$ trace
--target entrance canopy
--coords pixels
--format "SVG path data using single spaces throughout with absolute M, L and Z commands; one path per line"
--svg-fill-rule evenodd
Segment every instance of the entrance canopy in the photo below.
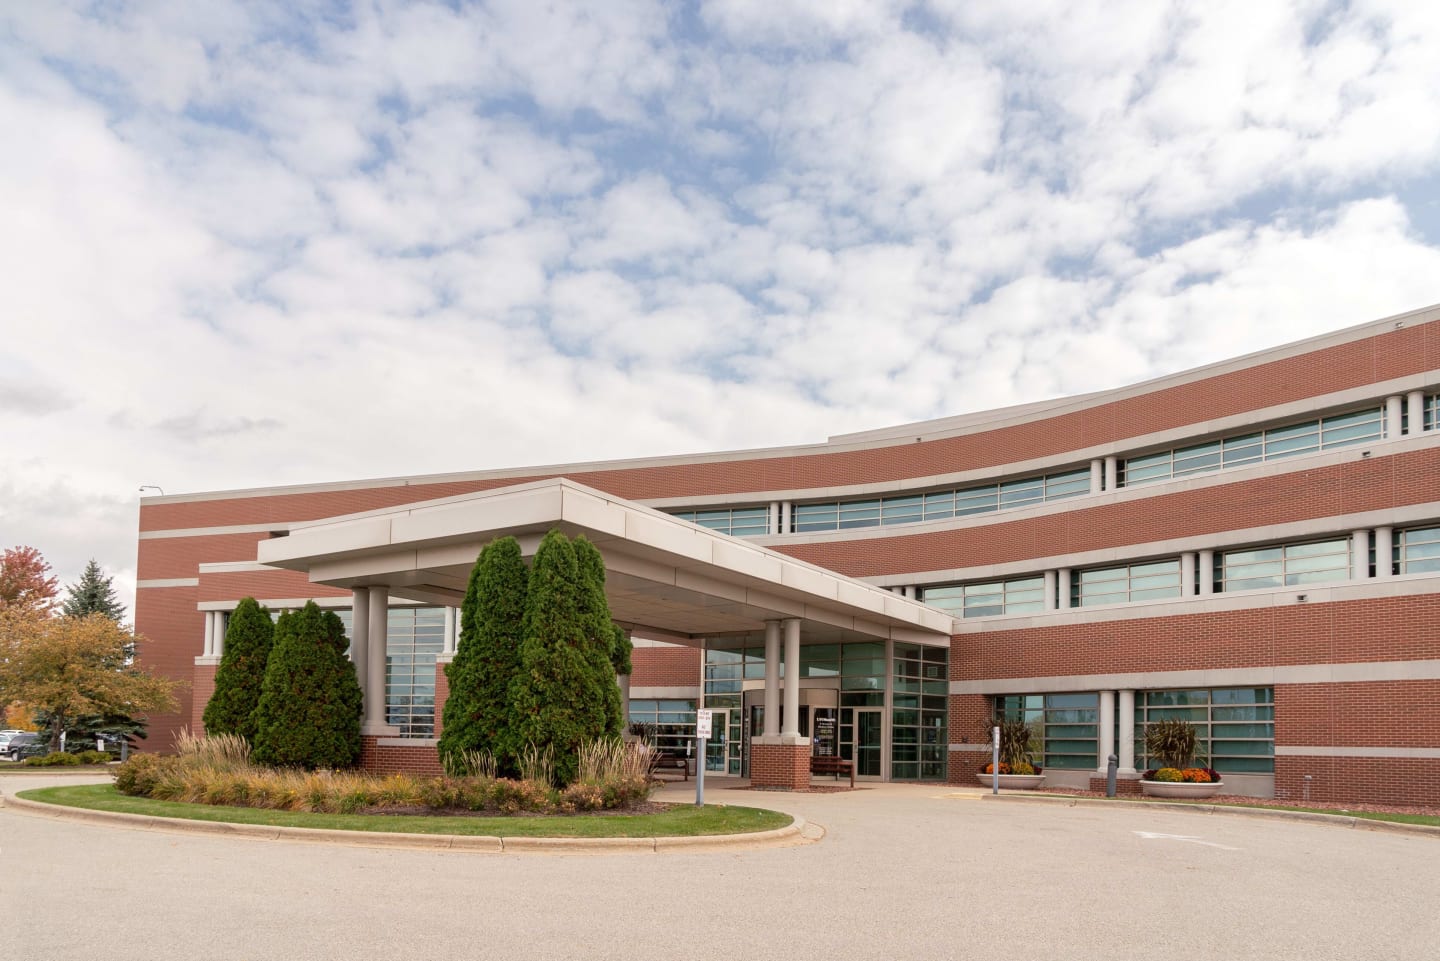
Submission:
M 954 621 L 950 615 L 888 591 L 564 479 L 559 478 L 297 525 L 288 535 L 258 543 L 258 559 L 262 564 L 306 573 L 311 582 L 341 588 L 386 587 L 392 597 L 458 607 L 480 548 L 498 537 L 516 536 L 526 557 L 532 556 L 544 534 L 553 528 L 589 539 L 601 552 L 607 568 L 606 590 L 613 618 L 641 635 L 692 646 L 735 647 L 763 641 L 765 621 L 798 618 L 804 643 L 831 643 L 881 639 L 948 647 Z

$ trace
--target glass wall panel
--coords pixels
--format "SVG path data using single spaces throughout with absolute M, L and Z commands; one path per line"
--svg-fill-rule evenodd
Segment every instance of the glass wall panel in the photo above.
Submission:
M 401 737 L 431 738 L 435 734 L 435 684 L 436 656 L 443 650 L 445 613 L 444 607 L 390 608 L 387 619 L 386 713 L 388 723 L 399 728 Z
M 1166 719 L 1185 719 L 1195 724 L 1198 744 L 1197 763 L 1207 764 L 1222 773 L 1272 773 L 1274 754 L 1273 688 L 1238 688 L 1230 689 L 1137 692 L 1134 737 L 1137 768 L 1153 768 L 1159 763 L 1145 754 L 1144 733 L 1147 724 Z
M 1263 547 L 1223 553 L 1219 561 L 1221 591 L 1234 591 L 1320 583 L 1349 579 L 1351 571 L 1350 538 Z
M 1419 573 L 1440 571 L 1440 527 L 1431 527 L 1401 531 L 1398 538 L 1399 568 L 1400 573 Z
M 946 651 L 942 648 L 931 648 L 911 644 L 895 643 L 892 681 L 895 691 L 891 716 L 892 730 L 891 779 L 896 780 L 944 781 L 946 775 L 948 707 L 945 692 L 948 688 Z M 938 696 L 915 697 L 916 691 L 933 689 L 938 692 Z
M 939 585 L 922 589 L 920 597 L 924 603 L 957 613 L 966 618 L 1001 614 L 1030 612 L 1043 610 L 1044 582 L 1042 577 L 1028 577 L 1004 581 L 969 584 Z
M 1096 769 L 1098 753 L 1098 693 L 1068 693 L 1044 695 L 1013 695 L 994 698 L 996 719 L 1021 719 L 1029 723 L 1040 745 L 1043 766 L 1061 769 Z
M 1180 561 L 1176 558 L 1159 561 L 1150 561 L 1124 566 L 1079 571 L 1071 581 L 1071 604 L 1077 607 L 1176 597 L 1180 597 Z

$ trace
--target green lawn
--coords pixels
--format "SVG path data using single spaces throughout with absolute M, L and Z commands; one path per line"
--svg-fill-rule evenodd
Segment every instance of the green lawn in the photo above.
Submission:
M 207 821 L 340 830 L 505 837 L 653 837 L 739 834 L 776 829 L 792 823 L 791 815 L 747 807 L 677 805 L 663 813 L 639 815 L 529 817 L 401 816 L 320 814 L 161 801 L 122 795 L 111 785 L 78 785 L 19 791 L 17 797 L 40 802 L 98 810 Z

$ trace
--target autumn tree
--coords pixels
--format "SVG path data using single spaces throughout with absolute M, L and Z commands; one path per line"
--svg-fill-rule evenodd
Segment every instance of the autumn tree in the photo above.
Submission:
M 8 700 L 22 702 L 48 721 L 52 750 L 59 750 L 61 733 L 82 718 L 100 717 L 133 719 L 142 714 L 175 710 L 174 681 L 152 675 L 132 662 L 137 636 L 103 614 L 92 614 L 82 618 L 48 617 L 38 611 L 15 605 L 0 611 L 0 689 Z
M 26 546 L 7 549 L 0 555 L 0 611 L 13 610 L 48 615 L 54 611 L 59 579 L 52 575 L 50 566 L 37 549 Z
M 67 595 L 62 605 L 62 613 L 68 617 L 83 617 L 92 613 L 99 613 L 117 622 L 123 620 L 125 609 L 116 596 L 112 577 L 106 574 L 95 560 L 91 559 L 77 582 L 67 586 Z

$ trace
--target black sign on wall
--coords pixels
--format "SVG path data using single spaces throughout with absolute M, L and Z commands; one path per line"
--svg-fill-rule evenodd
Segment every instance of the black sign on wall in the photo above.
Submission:
M 817 709 L 814 719 L 813 746 L 813 756 L 835 756 L 837 752 L 837 718 L 831 709 Z

